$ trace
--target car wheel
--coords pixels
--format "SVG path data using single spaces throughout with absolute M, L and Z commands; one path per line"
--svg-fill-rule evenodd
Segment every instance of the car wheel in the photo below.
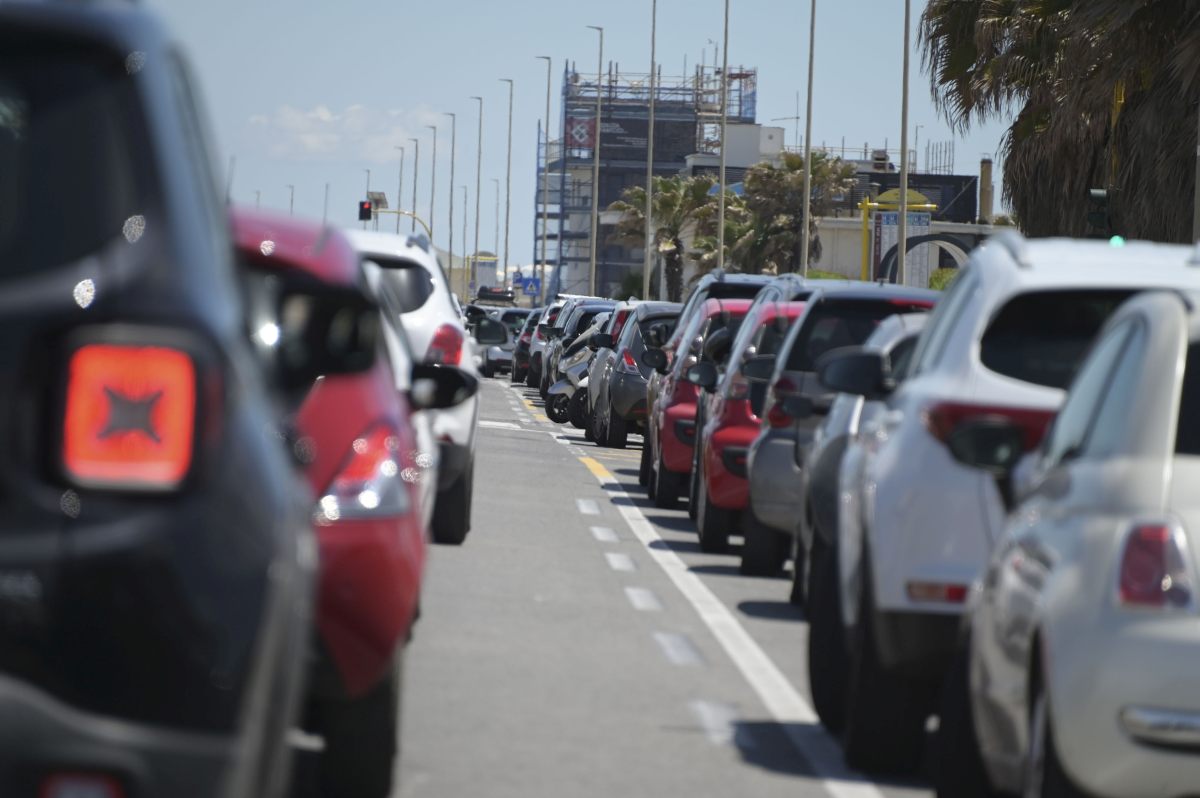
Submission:
M 942 688 L 936 744 L 937 766 L 934 781 L 937 798 L 994 798 L 997 794 L 989 785 L 980 752 L 974 725 L 969 684 L 969 639 L 965 639 L 958 647 Z
M 706 553 L 722 553 L 728 550 L 732 513 L 712 505 L 702 476 L 697 486 L 699 497 L 697 503 L 697 525 L 701 550 Z
M 805 581 L 805 567 L 806 561 L 804 547 L 796 537 L 792 542 L 792 560 L 793 564 L 791 577 L 792 581 L 789 597 L 789 601 L 793 606 L 804 607 L 806 598 Z
M 527 371 L 525 375 L 525 383 L 527 387 L 532 388 L 536 387 L 540 381 L 540 376 L 539 371 L 531 366 Z
M 809 622 L 808 653 L 808 673 L 814 708 L 823 726 L 833 733 L 840 733 L 844 725 L 849 660 L 842 618 L 836 547 L 827 545 L 820 537 L 814 537 L 810 566 L 810 584 L 806 614 Z M 963 793 L 960 798 L 966 798 L 969 794 Z
M 495 367 L 489 362 L 485 361 L 481 366 L 479 371 L 482 376 L 486 378 L 491 378 L 495 376 Z
M 674 472 L 669 471 L 665 465 L 660 451 L 656 470 L 653 477 L 655 487 L 653 496 L 656 507 L 662 509 L 672 509 L 676 507 L 679 500 L 682 487 L 683 476 Z
M 614 413 L 611 402 L 605 408 L 604 420 L 604 427 L 606 435 L 605 445 L 619 449 L 626 448 L 628 436 L 628 429 L 626 421 L 618 414 Z
M 689 499 L 687 509 L 688 515 L 691 520 L 697 521 L 698 517 L 698 512 L 700 489 L 698 482 L 699 466 L 697 450 L 699 445 L 693 445 L 692 466 L 689 476 L 689 491 L 688 495 Z
M 1084 794 L 1073 784 L 1063 768 L 1057 753 L 1053 732 L 1048 697 L 1040 681 L 1036 686 L 1030 716 L 1029 745 L 1026 755 L 1022 794 L 1023 798 L 1084 798 Z
M 589 427 L 591 434 L 591 438 L 598 446 L 605 447 L 609 445 L 607 432 L 604 427 L 604 413 L 594 410 L 591 416 Z
M 470 528 L 470 520 L 473 480 L 473 461 L 456 480 L 444 490 L 437 494 L 431 526 L 431 536 L 434 543 L 450 545 L 462 545 Z
M 587 394 L 586 389 L 578 389 L 570 398 L 568 409 L 570 423 L 577 429 L 582 429 L 586 431 L 588 427 L 588 418 L 586 410 L 586 404 Z
M 515 366 L 510 370 L 510 384 L 519 384 L 524 380 L 525 372 Z
M 905 679 L 880 664 L 873 627 L 875 611 L 868 564 L 864 563 L 858 620 L 854 632 L 843 737 L 844 758 L 850 767 L 868 773 L 910 773 L 919 768 L 928 701 L 926 686 Z
M 754 516 L 752 511 L 748 509 L 743 514 L 743 544 L 740 571 L 743 575 L 754 576 L 779 576 L 787 559 L 788 546 L 792 537 L 759 522 Z
M 650 459 L 650 447 L 648 438 L 644 437 L 642 445 L 639 467 L 638 478 L 639 485 L 644 487 L 648 486 L 651 468 Z
M 377 686 L 359 698 L 322 701 L 318 709 L 319 725 L 325 746 L 318 760 L 318 771 L 322 795 L 352 798 L 387 798 L 391 793 L 395 760 L 399 747 L 399 721 L 402 684 L 402 664 L 398 663 Z
M 570 411 L 569 409 L 571 398 L 564 394 L 555 394 L 548 399 L 545 406 L 547 417 L 553 422 L 557 424 L 564 424 L 568 422 L 570 418 Z

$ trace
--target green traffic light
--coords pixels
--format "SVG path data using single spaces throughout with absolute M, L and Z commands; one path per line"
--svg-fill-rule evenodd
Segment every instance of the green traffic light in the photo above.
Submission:
M 1122 247 L 1126 244 L 1125 238 L 1119 235 L 1113 235 L 1109 240 L 1110 246 L 1116 248 Z

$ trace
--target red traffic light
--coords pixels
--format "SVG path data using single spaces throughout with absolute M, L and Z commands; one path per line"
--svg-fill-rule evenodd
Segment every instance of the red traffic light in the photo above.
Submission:
M 373 215 L 373 207 L 370 200 L 366 200 L 358 202 L 358 221 L 368 221 L 372 219 Z

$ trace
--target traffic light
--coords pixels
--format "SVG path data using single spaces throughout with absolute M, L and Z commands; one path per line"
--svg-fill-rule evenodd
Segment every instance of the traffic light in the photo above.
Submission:
M 1117 192 L 1113 190 L 1099 189 L 1090 189 L 1087 208 L 1087 227 L 1086 238 L 1111 239 L 1115 233 L 1113 226 L 1113 207 Z
M 370 221 L 373 216 L 373 208 L 371 200 L 366 200 L 358 202 L 358 221 Z

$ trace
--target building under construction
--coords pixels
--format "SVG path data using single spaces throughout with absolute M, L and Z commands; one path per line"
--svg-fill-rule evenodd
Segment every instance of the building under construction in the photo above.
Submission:
M 613 64 L 599 80 L 580 72 L 572 62 L 564 71 L 558 137 L 548 142 L 544 133 L 539 136 L 539 147 L 533 263 L 546 263 L 547 295 L 590 292 L 591 221 L 597 97 L 600 93 L 599 208 L 602 212 L 630 186 L 645 185 L 650 103 L 649 74 L 624 74 Z M 691 77 L 657 77 L 655 91 L 654 174 L 664 176 L 679 174 L 685 167 L 688 155 L 720 152 L 721 67 L 698 65 Z M 628 273 L 642 271 L 643 250 L 615 239 L 613 222 L 604 225 L 602 217 L 598 235 L 595 289 L 599 295 L 615 296 Z M 728 123 L 755 124 L 757 70 L 729 67 Z M 543 216 L 548 234 L 544 259 L 542 251 Z

